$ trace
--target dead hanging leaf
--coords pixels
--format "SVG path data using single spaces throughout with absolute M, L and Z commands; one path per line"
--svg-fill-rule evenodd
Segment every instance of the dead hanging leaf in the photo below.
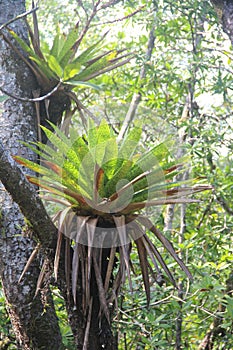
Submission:
M 148 245 L 145 238 L 145 234 L 143 237 L 142 235 L 142 239 L 145 247 L 150 258 L 153 263 L 158 274 L 161 275 L 161 272 L 155 258 L 153 254 L 153 252 Z M 156 278 L 155 279 L 156 281 Z
M 150 240 L 146 234 L 144 237 L 144 238 L 148 244 L 148 245 L 156 258 L 165 272 L 172 284 L 177 288 L 177 286 L 174 278 L 162 257 L 157 249 L 154 245 Z
M 101 272 L 98 265 L 97 260 L 97 255 L 96 257 L 97 252 L 96 247 L 93 251 L 93 259 L 95 274 L 97 284 L 99 295 L 100 304 L 106 318 L 109 324 L 110 324 L 110 316 L 106 298 L 106 296 L 104 288 L 102 279 Z
M 73 212 L 71 207 L 70 206 L 59 212 L 58 213 L 53 219 L 53 223 L 54 222 L 58 221 L 58 234 L 57 243 L 54 262 L 54 270 L 55 280 L 57 281 L 58 276 L 59 262 L 60 258 L 63 235 L 64 233 L 65 239 L 65 271 L 67 290 L 69 296 L 70 286 L 70 273 L 71 275 L 70 267 L 71 263 L 70 262 L 70 241 L 71 231 L 72 221 L 75 215 L 75 213 Z
M 72 263 L 72 292 L 75 306 L 77 303 L 77 298 L 76 300 L 77 290 L 77 284 L 79 271 L 80 263 L 80 259 L 82 262 L 81 261 L 82 270 L 81 272 L 82 276 L 82 284 L 84 288 L 85 282 L 84 261 L 85 259 L 83 253 L 84 246 L 83 248 L 80 243 L 81 241 L 81 236 L 83 232 L 84 232 L 86 227 L 86 222 L 91 218 L 88 216 L 77 216 L 76 219 L 76 230 L 75 235 L 72 236 L 72 237 L 76 243 L 74 249 L 74 251 Z
M 123 285 L 125 281 L 125 274 L 122 275 L 122 271 L 121 268 L 119 268 L 113 284 L 112 291 L 111 295 L 108 301 L 109 305 L 110 303 L 114 303 L 112 302 L 117 299 L 120 289 L 121 285 Z
M 79 269 L 79 243 L 76 243 L 75 247 L 74 245 L 74 250 L 72 262 L 72 293 L 75 307 L 77 304 L 77 297 L 76 299 L 77 291 L 77 285 Z
M 90 216 L 77 216 L 76 219 L 76 231 L 74 236 L 72 237 L 76 243 L 81 243 L 81 236 L 84 231 L 85 230 L 87 221 L 90 219 Z
M 92 257 L 93 245 L 95 232 L 96 230 L 96 226 L 98 222 L 98 217 L 96 218 L 90 218 L 86 223 L 87 241 L 88 242 L 87 253 L 86 267 L 85 271 L 86 279 L 85 283 L 86 297 L 87 305 L 89 304 L 90 300 L 90 287 L 91 275 Z
M 85 292 L 86 288 L 86 264 L 87 256 L 85 247 L 82 245 L 80 245 L 80 255 L 81 267 L 82 285 L 82 304 L 83 312 L 86 316 L 86 313 L 88 305 L 87 305 Z
M 149 262 L 148 263 L 149 268 L 151 273 L 152 274 L 155 281 L 157 282 L 157 277 L 158 276 L 161 281 L 162 278 L 161 271 L 156 261 L 153 251 L 148 244 L 146 238 L 149 239 L 146 235 L 145 231 L 142 228 L 136 221 L 133 221 L 129 223 L 129 227 L 132 228 L 131 235 L 133 240 L 135 240 L 139 238 L 137 237 L 141 237 L 141 238 L 149 256 L 157 272 L 157 276 L 153 270 Z
M 19 283 L 21 282 L 23 277 L 28 270 L 31 264 L 37 255 L 39 250 L 41 246 L 39 242 L 31 254 L 24 268 L 22 273 L 21 274 L 19 279 L 18 282 Z
M 138 238 L 140 239 L 135 240 L 135 244 L 136 244 L 139 257 L 140 265 L 141 270 L 143 278 L 145 288 L 147 300 L 147 306 L 149 306 L 150 302 L 150 289 L 149 278 L 148 269 L 147 252 L 143 242 L 142 238 Z
M 110 281 L 112 274 L 114 266 L 116 250 L 116 247 L 112 247 L 110 253 L 108 264 L 105 280 L 104 286 L 105 292 L 106 293 L 107 293 L 109 286 Z
M 71 259 L 70 255 L 71 243 L 70 239 L 67 236 L 65 239 L 65 275 L 66 279 L 67 295 L 69 300 L 70 290 L 70 284 L 71 266 Z
M 132 230 L 131 235 L 133 240 L 135 240 L 139 238 L 140 237 L 142 238 L 144 245 L 150 258 L 153 263 L 156 270 L 159 275 L 161 272 L 156 261 L 152 251 L 151 250 L 148 246 L 146 242 L 145 237 L 146 233 L 145 232 L 142 228 L 136 221 L 133 221 L 129 223 L 129 227 L 133 229 Z
M 128 240 L 127 236 L 125 220 L 125 216 L 121 215 L 122 216 L 113 216 L 119 235 L 121 245 L 119 248 L 120 252 L 122 252 L 123 257 L 126 268 L 130 289 L 131 291 L 133 290 L 132 285 L 131 277 L 130 275 L 129 248 L 129 242 L 127 245 Z
M 137 219 L 149 230 L 155 234 L 155 235 L 160 241 L 170 254 L 183 270 L 189 278 L 191 281 L 193 278 L 190 272 L 186 266 L 176 253 L 170 241 L 156 228 L 148 218 L 144 217 L 139 215 Z
M 42 266 L 37 282 L 36 290 L 35 295 L 36 297 L 38 294 L 38 293 L 41 289 L 43 283 L 46 277 L 46 275 L 49 271 L 50 270 L 49 267 L 50 264 L 49 259 L 45 258 L 45 259 Z
M 85 331 L 83 346 L 82 350 L 88 350 L 88 342 L 90 326 L 91 322 L 92 310 L 93 300 L 93 296 L 90 301 L 89 308 L 89 309 Z
M 63 237 L 63 233 L 59 230 L 58 232 L 57 243 L 55 255 L 54 262 L 54 273 L 55 279 L 57 282 L 58 274 L 59 264 L 61 249 L 62 241 Z

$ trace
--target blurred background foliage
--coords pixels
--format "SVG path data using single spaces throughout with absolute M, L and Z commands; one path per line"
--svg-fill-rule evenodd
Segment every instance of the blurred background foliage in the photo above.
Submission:
M 233 226 L 233 161 L 232 136 L 233 116 L 232 112 L 233 68 L 233 51 L 228 37 L 223 33 L 214 9 L 209 1 L 192 0 L 182 1 L 134 1 L 126 0 L 99 12 L 93 19 L 82 44 L 83 48 L 96 40 L 109 30 L 106 41 L 107 48 L 124 48 L 135 53 L 135 57 L 128 65 L 93 80 L 102 89 L 98 91 L 79 87 L 79 98 L 88 109 L 100 119 L 106 117 L 118 132 L 124 119 L 134 93 L 140 93 L 141 101 L 135 120 L 142 120 L 145 144 L 151 145 L 156 141 L 171 135 L 177 140 L 177 153 L 184 145 L 192 154 L 192 169 L 187 176 L 204 177 L 214 186 L 214 191 L 200 194 L 201 202 L 182 207 L 160 208 L 159 212 L 154 212 L 154 220 L 161 230 L 165 230 L 194 275 L 194 283 L 189 283 L 177 266 L 165 256 L 167 262 L 180 282 L 182 292 L 178 293 L 166 280 L 162 287 L 156 285 L 152 286 L 152 300 L 150 308 L 146 309 L 146 296 L 143 292 L 142 279 L 137 278 L 133 279 L 134 290 L 132 294 L 126 286 L 120 297 L 114 326 L 119 335 L 119 349 L 205 349 L 203 343 L 209 331 L 215 329 L 213 349 L 233 349 L 233 248 L 232 230 Z M 57 23 L 64 33 L 78 22 L 81 29 L 88 13 L 92 11 L 92 0 L 83 2 L 85 8 L 80 7 L 80 1 L 72 0 L 40 0 L 38 13 L 41 38 L 50 45 Z M 7 313 L 2 291 L 0 286 L 0 349 L 17 349 Z M 54 289 L 54 298 L 64 342 L 67 349 L 73 349 L 73 342 L 62 298 Z M 154 27 L 155 43 L 150 61 L 145 59 L 149 34 Z M 144 65 L 146 72 L 145 78 L 139 79 L 140 71 Z M 80 120 L 78 115 L 74 115 L 73 122 L 79 127 Z M 136 254 L 134 260 L 135 269 L 140 265 Z M 134 16 L 129 15 L 136 12 Z

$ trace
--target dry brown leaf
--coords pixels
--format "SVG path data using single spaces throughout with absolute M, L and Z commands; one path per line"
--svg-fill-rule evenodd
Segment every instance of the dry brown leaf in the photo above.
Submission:
M 101 307 L 102 308 L 106 318 L 110 325 L 110 316 L 106 298 L 106 296 L 104 288 L 100 270 L 97 262 L 96 249 L 94 249 L 93 252 L 93 259 L 95 274 L 98 290 L 99 294 L 99 298 Z
M 128 241 L 127 236 L 125 220 L 125 216 L 121 215 L 122 216 L 113 216 L 117 229 L 118 230 L 121 244 L 121 246 L 119 249 L 120 252 L 122 252 L 123 257 L 125 265 L 129 283 L 130 289 L 132 292 L 132 283 L 130 273 L 129 255 L 129 251 L 130 247 L 129 243 L 127 244 Z M 121 253 L 120 256 L 121 258 Z M 123 268 L 123 263 L 122 266 Z
M 190 272 L 186 266 L 176 253 L 170 241 L 156 228 L 148 218 L 142 216 L 138 216 L 138 220 L 149 230 L 155 234 L 155 235 L 160 241 L 174 259 L 180 266 L 189 278 L 192 280 L 193 278 Z
M 149 306 L 150 302 L 150 288 L 149 279 L 148 268 L 147 251 L 145 247 L 143 242 L 142 237 L 136 240 L 135 239 L 135 244 L 136 244 L 139 257 L 141 272 L 142 270 L 142 274 L 145 288 L 147 300 L 147 306 Z
M 74 247 L 74 252 L 72 262 L 72 292 L 74 301 L 74 305 L 77 305 L 76 293 L 77 289 L 77 285 L 79 269 L 79 243 L 75 243 L 77 244 Z
M 35 258 L 38 253 L 39 250 L 41 246 L 39 242 L 31 254 L 24 268 L 22 273 L 21 274 L 19 279 L 18 282 L 19 283 L 21 282 L 23 277 L 28 270 L 31 264 Z

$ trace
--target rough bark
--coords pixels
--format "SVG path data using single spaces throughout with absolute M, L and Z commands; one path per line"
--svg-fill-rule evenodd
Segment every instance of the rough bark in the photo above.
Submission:
M 10 317 L 17 338 L 18 344 L 21 349 L 59 349 L 61 346 L 61 336 L 50 292 L 48 293 L 47 300 L 42 300 L 41 296 L 34 297 L 35 293 L 36 284 L 39 272 L 39 259 L 34 262 L 20 284 L 18 282 L 19 277 L 30 254 L 35 246 L 35 241 L 25 234 L 31 230 L 25 225 L 24 218 L 17 204 L 12 201 L 3 185 L 0 189 L 0 205 L 1 209 L 0 232 L 0 274 Z M 35 159 L 35 158 L 27 149 L 20 145 L 19 140 L 23 140 L 27 141 L 36 139 L 36 120 L 33 106 L 12 99 L 8 99 L 2 108 L 3 112 L 0 116 L 0 137 L 4 147 L 14 155 L 18 154 Z M 7 47 L 2 39 L 0 41 L 0 63 L 1 83 L 5 89 L 16 94 L 31 97 L 31 92 L 35 87 L 35 82 L 33 77 L 19 58 Z M 17 7 L 15 1 L 0 0 L 0 25 L 19 14 L 25 12 L 25 5 L 23 0 L 17 1 Z M 20 35 L 25 38 L 27 32 L 23 21 L 16 21 L 10 25 Z M 20 183 L 11 183 L 12 187 L 12 193 L 16 193 Z M 11 175 L 10 171 L 1 175 L 3 180 L 9 179 Z M 37 215 L 35 209 L 33 215 Z M 5 153 L 1 155 L 4 157 Z
M 233 1 L 231 0 L 211 0 L 212 3 L 218 16 L 219 20 L 222 25 L 224 32 L 228 35 L 232 45 L 233 47 Z
M 6 190 L 10 193 L 12 198 L 19 206 L 22 212 L 27 219 L 31 229 L 32 229 L 36 237 L 40 242 L 42 247 L 46 250 L 54 250 L 56 245 L 56 228 L 50 219 L 38 195 L 36 188 L 27 181 L 25 175 L 13 159 L 9 151 L 4 146 L 0 139 L 0 178 Z
M 223 29 L 229 37 L 231 41 L 232 46 L 233 44 L 233 4 L 232 0 L 228 0 L 224 1 L 224 2 L 222 18 L 223 25 Z
M 26 148 L 19 144 L 18 140 L 36 140 L 36 118 L 32 106 L 15 100 L 9 99 L 5 104 L 3 113 L 0 120 L 2 128 L 0 134 L 0 178 L 5 186 L 1 190 L 2 213 L 0 247 L 1 274 L 7 301 L 9 305 L 9 312 L 17 338 L 23 349 L 59 349 L 62 345 L 56 317 L 51 298 L 49 293 L 46 301 L 48 306 L 44 314 L 43 304 L 39 298 L 34 298 L 35 291 L 39 270 L 38 262 L 34 262 L 27 273 L 21 284 L 17 283 L 19 277 L 27 260 L 35 246 L 34 241 L 29 237 L 22 237 L 22 231 L 28 229 L 25 225 L 21 211 L 30 223 L 30 230 L 40 243 L 44 253 L 52 259 L 54 253 L 56 237 L 56 231 L 36 193 L 35 188 L 27 182 L 20 168 L 13 160 L 11 155 L 21 155 L 36 161 L 35 156 Z M 3 75 L 5 79 L 4 89 L 20 96 L 31 97 L 31 92 L 35 87 L 32 77 L 18 57 L 1 42 L 3 55 L 1 63 Z M 111 326 L 104 319 L 100 324 L 98 319 L 99 313 L 98 289 L 94 278 L 92 282 L 93 303 L 87 349 L 102 349 L 113 350 L 117 349 L 117 342 L 111 331 Z M 65 270 L 64 253 L 61 257 L 58 286 L 65 300 L 69 320 L 74 336 L 77 349 L 83 349 L 87 317 L 83 315 L 81 307 L 75 310 L 72 299 L 67 292 Z M 15 11 L 9 10 L 14 1 L 8 1 L 8 6 L 1 11 L 2 17 L 1 22 L 5 22 L 16 15 Z M 23 22 L 14 22 L 14 30 L 25 36 Z M 56 114 L 57 121 L 62 116 L 56 113 L 57 110 L 63 111 L 63 100 L 60 109 L 58 101 L 54 114 L 52 107 L 50 111 L 51 115 Z M 25 11 L 21 0 L 21 6 L 17 6 L 17 14 Z M 0 0 L 0 9 L 4 6 Z M 11 194 L 12 199 L 8 196 L 7 191 Z

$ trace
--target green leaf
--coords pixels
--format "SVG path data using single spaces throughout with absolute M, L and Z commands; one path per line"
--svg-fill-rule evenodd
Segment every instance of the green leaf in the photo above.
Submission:
M 49 79 L 56 79 L 56 81 L 58 77 L 56 75 L 50 68 L 48 65 L 49 64 L 42 59 L 38 57 L 34 56 L 30 56 L 29 58 L 35 62 L 36 62 L 38 66 L 44 75 Z
M 82 67 L 82 65 L 77 62 L 78 63 L 73 63 L 73 62 L 65 66 L 64 71 L 64 81 L 68 81 L 70 80 L 81 71 Z
M 88 127 L 87 138 L 88 146 L 90 150 L 94 148 L 97 144 L 97 129 L 92 119 L 89 118 L 88 123 Z
M 29 47 L 31 46 L 28 46 L 26 42 L 19 37 L 13 30 L 9 30 L 9 32 L 14 38 L 25 52 L 32 56 L 35 56 L 35 52 Z M 38 55 L 37 57 L 39 58 Z
M 83 52 L 73 60 L 73 63 L 77 63 L 81 65 L 85 64 L 90 58 L 93 58 L 94 54 L 100 50 L 99 44 L 103 41 L 106 35 L 106 33 L 101 39 L 94 44 L 89 47 Z
M 132 166 L 132 161 L 123 159 L 119 160 L 119 157 L 115 162 L 115 167 L 116 171 L 115 173 L 110 179 L 105 186 L 106 196 L 107 197 L 111 196 L 116 190 L 116 186 L 119 181 L 123 179 L 126 179 L 130 169 Z M 111 163 L 109 163 L 108 166 L 111 167 Z M 121 161 L 121 164 L 119 164 L 120 162 L 118 161 Z
M 100 90 L 102 89 L 97 85 L 92 83 L 80 81 L 72 80 L 67 80 L 69 81 L 64 81 L 65 84 L 71 85 L 75 87 L 76 86 L 85 87 L 89 87 L 95 90 L 101 91 Z
M 123 140 L 119 151 L 119 156 L 126 159 L 130 159 L 134 153 L 137 147 L 141 137 L 142 131 L 142 129 L 138 127 L 134 127 L 134 128 L 130 130 L 130 131 Z
M 23 166 L 24 166 L 42 175 L 46 175 L 50 174 L 50 170 L 45 167 L 31 161 L 19 156 L 15 156 L 14 159 L 16 161 Z
M 78 74 L 74 76 L 74 80 L 89 80 L 93 73 L 100 73 L 101 75 L 101 71 L 108 66 L 111 65 L 110 61 L 111 61 L 113 53 L 112 52 L 97 61 L 85 68 Z
M 49 68 L 59 77 L 61 78 L 63 75 L 63 70 L 61 66 L 59 64 L 55 57 L 51 55 L 50 55 L 46 57 L 48 64 Z
M 168 148 L 172 143 L 173 145 L 173 141 L 166 141 L 166 145 L 164 142 L 157 145 L 141 156 L 140 157 L 136 162 L 129 175 L 128 179 L 131 180 L 142 173 L 146 171 L 151 170 L 154 166 L 158 166 L 162 161 L 166 161 L 170 153 Z
M 59 25 L 58 27 L 57 25 L 56 32 L 57 33 L 54 39 L 53 44 L 51 49 L 50 54 L 55 57 L 58 57 L 59 52 L 61 48 L 61 46 L 63 42 L 61 44 L 61 37 Z
M 61 49 L 57 58 L 61 66 L 64 68 L 67 64 L 73 53 L 73 52 L 72 48 L 76 41 L 78 37 L 78 28 L 74 27 L 76 28 L 71 29 L 68 34 Z
M 43 126 L 41 126 L 42 129 L 51 143 L 63 154 L 64 154 L 65 156 L 70 149 L 70 142 L 68 138 L 66 138 L 66 142 L 63 140 L 62 140 L 56 135 L 51 131 L 45 127 Z
M 99 143 L 107 141 L 109 138 L 110 140 L 111 135 L 109 126 L 106 120 L 103 119 L 100 124 L 98 128 L 97 129 L 97 141 L 98 145 Z

